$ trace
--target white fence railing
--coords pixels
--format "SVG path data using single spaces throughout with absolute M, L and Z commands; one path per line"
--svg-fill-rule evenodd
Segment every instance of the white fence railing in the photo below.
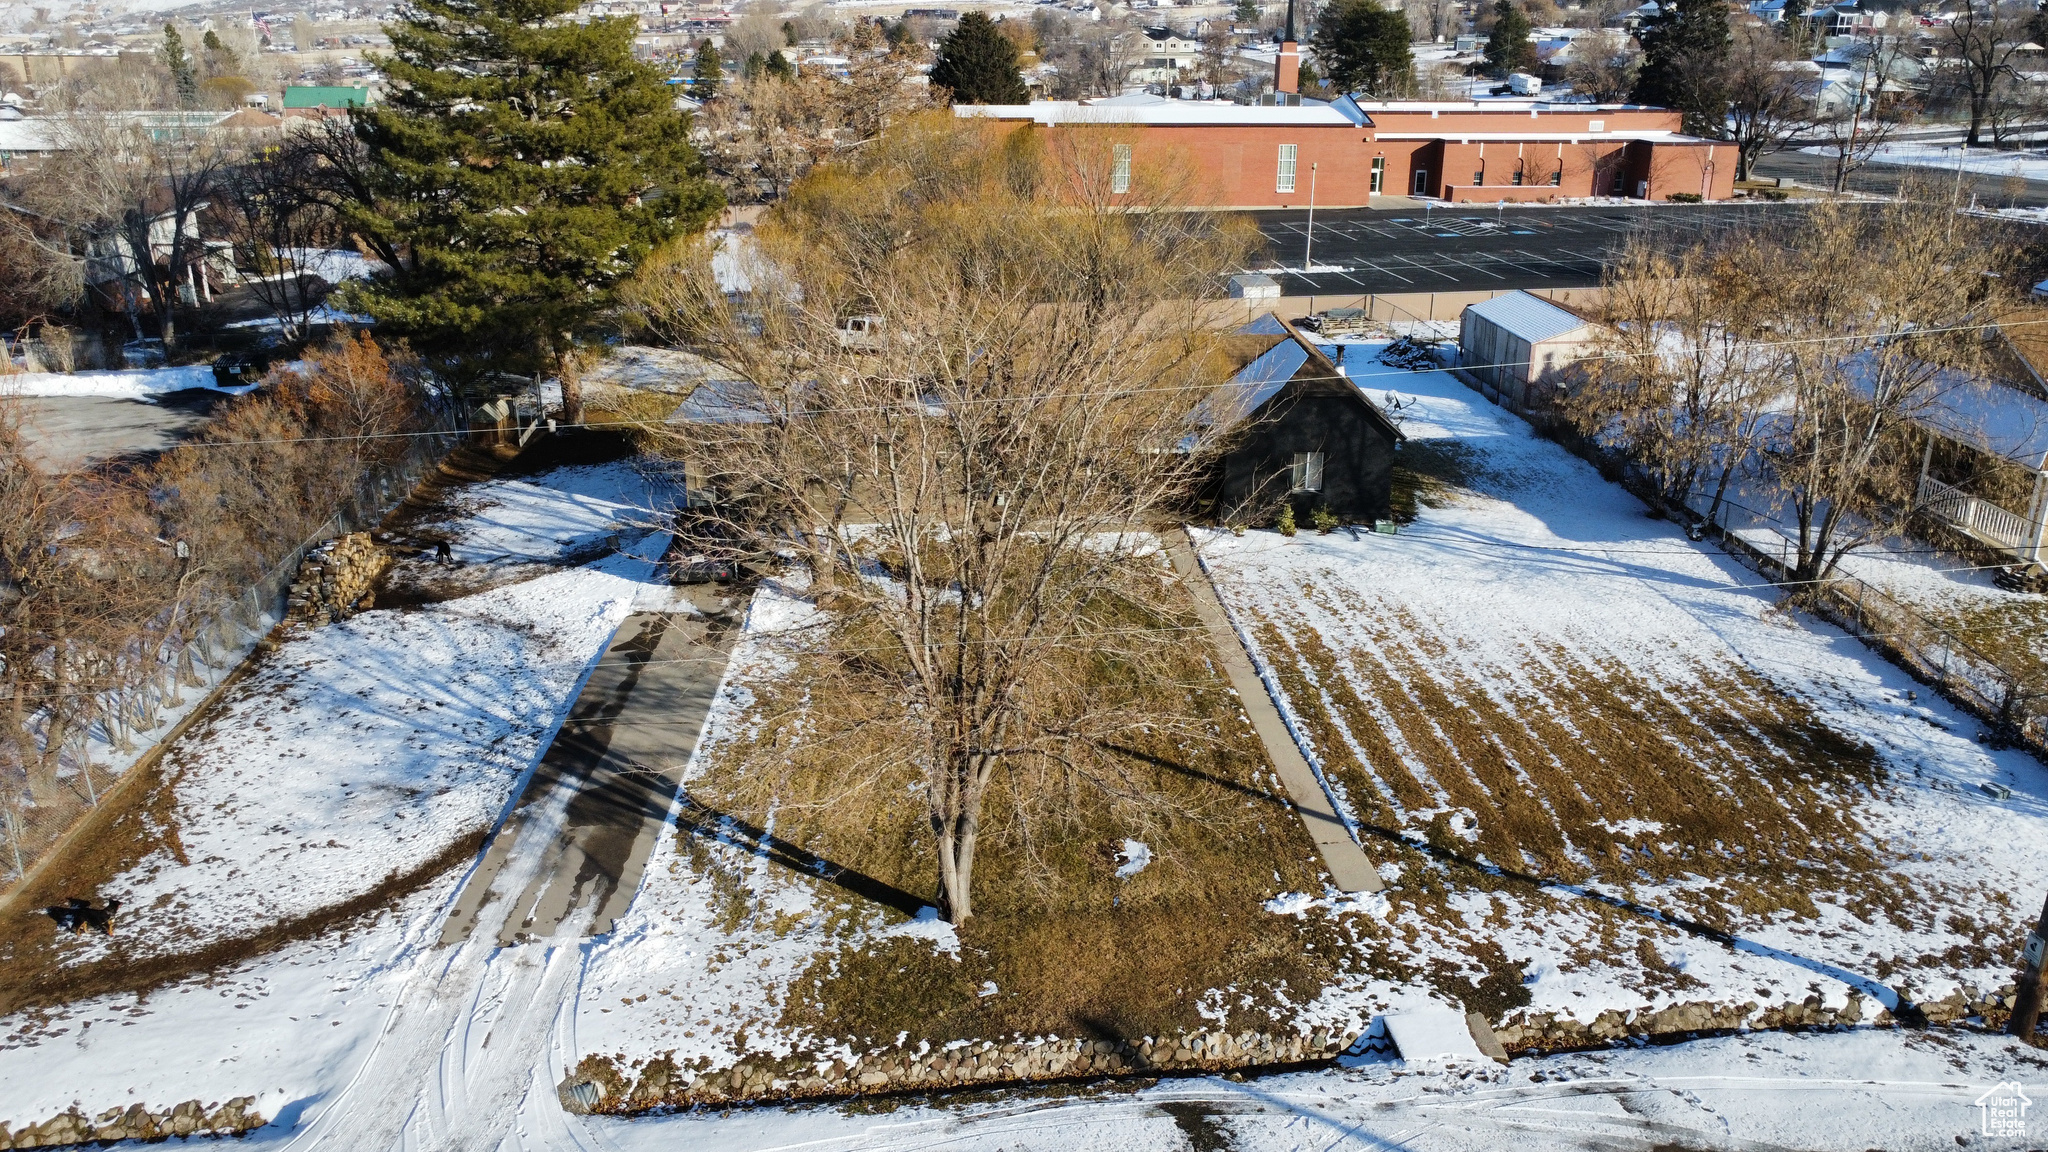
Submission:
M 1918 495 L 1919 506 L 1929 514 L 1944 522 L 2009 552 L 2022 561 L 2029 560 L 2035 543 L 2035 529 L 2028 520 L 1997 505 L 1970 495 L 1929 476 L 1922 478 Z

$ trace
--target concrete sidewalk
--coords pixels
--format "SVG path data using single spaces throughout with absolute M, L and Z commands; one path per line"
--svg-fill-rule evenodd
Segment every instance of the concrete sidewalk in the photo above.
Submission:
M 1218 659 L 1313 840 L 1335 885 L 1344 892 L 1378 892 L 1384 887 L 1376 868 L 1348 831 L 1317 774 L 1311 769 L 1277 710 L 1228 617 L 1207 572 L 1198 563 L 1185 536 L 1168 531 L 1159 535 L 1214 643 Z
M 524 937 L 551 937 L 572 926 L 578 934 L 604 934 L 632 902 L 646 861 L 667 819 L 683 770 L 692 755 L 736 637 L 740 609 L 709 585 L 688 590 L 698 611 L 638 612 L 622 623 L 504 826 L 494 836 L 479 867 L 468 879 L 443 927 L 443 944 L 467 938 L 488 900 L 512 900 L 498 943 L 509 947 Z M 540 870 L 522 883 L 503 874 L 520 836 L 549 837 Z

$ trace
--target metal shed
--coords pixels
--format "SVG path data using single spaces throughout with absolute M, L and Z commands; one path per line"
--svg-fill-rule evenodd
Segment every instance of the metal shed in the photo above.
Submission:
M 1487 398 L 1519 413 L 1546 406 L 1547 392 L 1557 386 L 1559 377 L 1592 348 L 1596 325 L 1580 315 L 1540 297 L 1518 290 L 1466 308 L 1461 315 L 1461 363 L 1465 371 L 1480 383 Z

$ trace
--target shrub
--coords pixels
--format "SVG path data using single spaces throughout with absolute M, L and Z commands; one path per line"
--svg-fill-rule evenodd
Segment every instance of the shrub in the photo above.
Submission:
M 1293 537 L 1297 531 L 1297 526 L 1292 503 L 1283 503 L 1278 514 L 1275 524 L 1276 529 L 1282 536 Z
M 1703 198 L 1700 194 L 1688 193 L 1672 193 L 1667 196 L 1668 201 L 1680 203 L 1703 203 Z
M 1759 190 L 1756 194 L 1767 201 L 1776 202 L 1785 201 L 1789 196 L 1788 192 L 1778 189 Z
M 1320 504 L 1310 513 L 1310 522 L 1319 534 L 1327 535 L 1339 526 L 1340 520 L 1329 508 L 1326 504 Z

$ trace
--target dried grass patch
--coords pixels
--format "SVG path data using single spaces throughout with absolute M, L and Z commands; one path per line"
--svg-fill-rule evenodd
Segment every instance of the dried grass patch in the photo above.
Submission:
M 998 781 L 987 804 L 974 916 L 962 930 L 957 960 L 914 938 L 865 940 L 855 927 L 905 916 L 789 873 L 786 880 L 827 894 L 812 904 L 840 933 L 789 988 L 780 1008 L 783 1029 L 858 1046 L 893 1042 L 900 1032 L 928 1042 L 1043 1034 L 1125 1039 L 1209 1027 L 1199 1009 L 1223 1014 L 1232 1030 L 1272 1028 L 1359 961 L 1358 934 L 1378 931 L 1377 921 L 1272 915 L 1261 906 L 1282 891 L 1322 892 L 1322 868 L 1240 708 L 1212 663 L 1206 635 L 1191 630 L 1172 648 L 1169 675 L 1138 679 L 1101 653 L 1064 652 L 1058 674 L 1183 721 L 1178 729 L 1138 727 L 1105 744 L 1119 764 L 1114 788 L 1070 781 L 1073 793 L 1046 804 L 1041 779 L 1019 770 Z M 818 665 L 861 650 L 872 637 L 837 629 L 769 682 L 751 685 L 750 734 L 721 747 L 689 789 L 694 802 L 747 823 L 913 901 L 930 901 L 936 889 L 932 836 L 918 789 L 921 778 L 887 723 L 849 729 L 849 717 L 887 717 L 900 701 L 830 695 L 835 678 Z M 774 892 L 743 887 L 734 876 L 724 884 L 732 923 L 768 916 Z M 1117 878 L 1118 850 L 1126 838 L 1149 845 L 1153 863 L 1127 880 Z M 769 790 L 746 767 L 766 751 L 781 758 Z M 692 849 L 689 866 L 718 883 L 719 854 Z M 1196 617 L 1186 610 L 1168 626 L 1193 627 Z M 1207 739 L 1185 739 L 1190 724 L 1207 728 Z

